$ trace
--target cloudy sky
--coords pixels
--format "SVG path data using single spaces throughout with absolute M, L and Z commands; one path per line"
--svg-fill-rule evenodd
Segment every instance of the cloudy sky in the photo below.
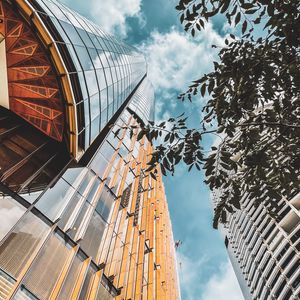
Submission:
M 196 127 L 199 122 L 201 107 L 204 100 L 199 98 L 192 104 L 178 102 L 177 97 L 178 93 L 184 91 L 189 83 L 211 69 L 213 60 L 217 59 L 211 44 L 222 45 L 226 29 L 221 18 L 217 18 L 213 24 L 209 24 L 206 30 L 193 39 L 183 29 L 179 22 L 177 13 L 174 8 L 177 0 L 62 0 L 68 5 L 101 26 L 105 30 L 119 37 L 143 50 L 147 57 L 148 63 L 148 74 L 155 88 L 156 96 L 156 118 L 161 119 L 179 115 L 185 110 L 189 116 L 189 124 Z M 203 183 L 203 174 L 195 171 L 188 174 L 185 166 L 179 166 L 175 176 L 165 178 L 165 184 L 173 226 L 174 238 L 184 241 L 177 253 L 180 266 L 178 266 L 181 285 L 182 300 L 242 300 L 243 298 L 227 257 L 223 241 L 219 233 L 212 229 L 212 210 L 209 191 Z M 205 144 L 209 145 L 214 140 L 208 140 Z

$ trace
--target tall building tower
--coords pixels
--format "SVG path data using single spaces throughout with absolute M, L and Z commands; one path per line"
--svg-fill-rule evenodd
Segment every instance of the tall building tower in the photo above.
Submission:
M 230 215 L 226 224 L 220 225 L 220 229 L 224 237 L 226 247 L 242 291 L 246 300 L 267 300 L 271 299 L 278 300 L 293 300 L 300 299 L 300 195 L 296 190 L 291 200 L 284 197 L 278 202 L 277 214 L 276 218 L 271 217 L 265 206 L 261 204 L 257 206 L 254 199 L 245 194 L 241 200 L 241 210 Z M 218 193 L 214 194 L 215 201 L 218 201 Z
M 105 33 L 94 24 L 55 0 L 0 0 L 0 8 L 0 193 L 0 299 L 30 300 L 63 299 L 97 300 L 114 299 L 180 299 L 171 224 L 161 174 L 154 181 L 145 171 L 152 147 L 146 138 L 137 141 L 137 133 L 131 135 L 127 126 L 154 119 L 154 93 L 146 75 L 146 64 L 143 56 L 140 52 Z

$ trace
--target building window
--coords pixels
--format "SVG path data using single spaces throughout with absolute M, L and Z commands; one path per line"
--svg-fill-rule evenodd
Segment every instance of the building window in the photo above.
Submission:
M 25 212 L 26 210 L 24 207 L 14 200 L 7 196 L 3 196 L 0 200 L 0 220 L 1 218 L 0 227 L 0 241 L 2 240 L 11 229 L 17 222 Z
M 72 246 L 65 241 L 60 235 L 53 233 L 47 242 L 32 265 L 30 269 L 23 282 L 26 287 L 35 295 L 40 299 L 43 300 L 49 299 L 64 266 L 66 262 L 69 255 L 72 255 Z
M 50 229 L 45 223 L 30 212 L 24 215 L 17 225 L 6 238 L 0 247 L 0 267 L 6 272 L 15 278 L 17 278 L 26 266 L 27 262 L 30 260 L 32 255 L 36 249 L 40 247 L 42 243 Z
M 23 286 L 25 285 L 21 285 L 21 286 L 15 296 L 14 299 L 19 300 L 40 300 L 36 297 L 29 291 Z

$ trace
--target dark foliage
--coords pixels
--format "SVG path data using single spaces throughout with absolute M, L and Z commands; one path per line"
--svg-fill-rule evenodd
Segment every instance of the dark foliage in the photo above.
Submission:
M 299 190 L 300 146 L 300 29 L 300 1 L 293 0 L 180 0 L 176 8 L 180 13 L 180 18 L 185 30 L 194 35 L 205 28 L 207 21 L 218 14 L 223 14 L 230 25 L 237 26 L 241 36 L 237 37 L 231 34 L 219 52 L 219 61 L 214 63 L 213 71 L 192 83 L 187 91 L 179 95 L 179 99 L 192 101 L 194 95 L 210 96 L 203 109 L 204 115 L 200 128 L 194 129 L 187 128 L 185 115 L 170 119 L 160 124 L 151 123 L 142 127 L 137 138 L 141 138 L 145 135 L 152 141 L 156 140 L 160 142 L 150 160 L 148 169 L 155 178 L 155 168 L 160 163 L 163 174 L 174 173 L 175 167 L 182 160 L 189 168 L 205 169 L 206 182 L 212 191 L 217 190 L 221 191 L 220 201 L 215 210 L 214 227 L 220 222 L 226 222 L 226 214 L 241 208 L 240 201 L 245 192 L 255 199 L 257 204 L 263 203 L 272 215 L 276 216 L 277 202 L 282 196 L 291 197 Z M 205 155 L 201 143 L 203 134 L 217 133 L 223 137 L 223 142 L 217 147 L 212 146 L 210 155 Z M 260 28 L 261 35 L 257 36 L 256 26 Z

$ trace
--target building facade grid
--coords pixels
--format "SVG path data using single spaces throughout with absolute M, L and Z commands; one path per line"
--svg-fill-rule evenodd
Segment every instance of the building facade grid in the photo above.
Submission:
M 155 180 L 145 172 L 153 148 L 146 138 L 137 142 L 137 131 L 132 136 L 128 127 L 154 118 L 154 95 L 152 87 L 146 77 L 146 63 L 140 52 L 104 33 L 95 25 L 60 3 L 48 0 L 16 1 L 3 1 L 15 9 L 19 18 L 27 22 L 27 17 L 32 16 L 30 26 L 37 26 L 36 33 L 42 47 L 49 46 L 49 55 L 61 81 L 67 122 L 76 115 L 77 132 L 65 134 L 65 140 L 58 142 L 40 132 L 4 108 L 0 108 L 0 167 L 7 167 L 7 172 L 0 177 L 0 215 L 4 217 L 0 227 L 0 299 L 32 300 L 45 299 L 180 299 L 178 284 L 174 243 L 169 213 L 160 170 Z M 78 157 L 67 145 L 73 134 L 83 137 L 82 152 Z M 77 114 L 68 116 L 72 101 L 68 102 L 65 85 L 72 91 Z M 5 10 L 1 5 L 0 16 L 5 19 Z M 64 62 L 65 68 L 59 69 L 57 61 Z M 60 52 L 59 56 L 54 55 L 55 51 Z M 46 30 L 39 28 L 41 23 Z
M 228 253 L 244 295 L 245 299 L 277 299 L 282 300 L 299 299 L 300 293 L 300 215 L 299 210 L 300 196 L 295 190 L 294 195 L 290 200 L 284 197 L 278 202 L 275 216 L 271 216 L 268 208 L 262 204 L 257 204 L 254 199 L 245 194 L 241 200 L 241 206 L 242 210 L 231 214 L 225 225 L 221 226 L 221 231 L 225 239 L 225 243 Z M 215 193 L 215 202 L 217 203 L 220 192 Z

